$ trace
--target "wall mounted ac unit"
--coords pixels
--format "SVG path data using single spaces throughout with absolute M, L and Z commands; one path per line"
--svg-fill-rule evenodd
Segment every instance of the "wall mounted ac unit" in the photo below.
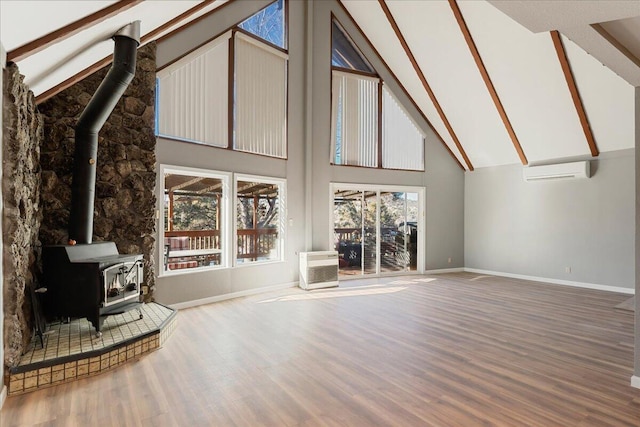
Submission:
M 565 179 L 590 178 L 590 161 L 581 161 L 579 162 L 526 167 L 523 170 L 523 175 L 524 181 L 528 182 Z
M 300 279 L 299 286 L 303 289 L 314 289 L 332 287 L 338 286 L 338 252 L 334 251 L 318 251 L 314 252 L 300 252 Z

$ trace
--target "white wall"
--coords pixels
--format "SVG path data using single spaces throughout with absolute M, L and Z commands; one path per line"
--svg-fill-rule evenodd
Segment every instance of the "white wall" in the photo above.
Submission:
M 527 183 L 522 180 L 522 165 L 513 165 L 481 169 L 465 175 L 465 267 L 507 273 L 630 289 L 634 288 L 635 183 L 634 149 L 601 154 L 598 160 L 591 160 L 592 179 L 550 181 Z

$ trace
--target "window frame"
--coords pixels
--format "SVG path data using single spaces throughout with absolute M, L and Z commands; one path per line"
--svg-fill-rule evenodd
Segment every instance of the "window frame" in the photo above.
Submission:
M 287 182 L 286 178 L 280 178 L 238 173 L 234 173 L 233 182 L 233 203 L 231 203 L 233 211 L 233 267 L 246 267 L 260 265 L 279 263 L 286 261 L 286 233 L 287 203 L 286 196 Z M 248 261 L 238 262 L 238 244 L 237 240 L 238 232 L 237 216 L 238 188 L 238 181 L 245 181 L 276 185 L 278 186 L 278 232 L 279 254 L 278 258 L 259 261 Z
M 159 203 L 158 218 L 158 246 L 159 250 L 158 265 L 162 267 L 158 269 L 158 277 L 163 277 L 202 272 L 206 271 L 226 269 L 232 265 L 230 257 L 231 236 L 229 222 L 232 214 L 231 209 L 231 192 L 232 172 L 218 171 L 174 165 L 160 164 L 159 171 L 158 199 Z M 221 218 L 219 227 L 220 233 L 221 258 L 220 265 L 170 270 L 165 270 L 163 261 L 164 253 L 165 229 L 165 173 L 173 173 L 198 177 L 202 177 L 218 179 L 222 180 L 221 213 Z

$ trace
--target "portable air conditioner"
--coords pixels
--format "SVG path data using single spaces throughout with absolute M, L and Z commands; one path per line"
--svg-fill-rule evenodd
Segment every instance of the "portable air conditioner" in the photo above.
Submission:
M 300 277 L 299 286 L 303 289 L 314 289 L 332 287 L 338 286 L 338 252 L 334 251 L 318 251 L 314 252 L 300 252 Z

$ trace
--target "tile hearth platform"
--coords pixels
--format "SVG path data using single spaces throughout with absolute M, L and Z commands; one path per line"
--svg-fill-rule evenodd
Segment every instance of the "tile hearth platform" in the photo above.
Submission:
M 35 335 L 18 366 L 9 369 L 8 396 L 15 395 L 91 376 L 113 369 L 161 347 L 176 327 L 176 311 L 156 303 L 148 303 L 141 306 L 143 318 L 139 319 L 138 310 L 132 310 L 122 314 L 107 316 L 102 327 L 102 337 L 96 338 L 94 327 L 85 319 L 75 319 L 68 323 L 55 323 L 50 325 L 44 335 L 44 346 L 41 346 L 40 339 Z

